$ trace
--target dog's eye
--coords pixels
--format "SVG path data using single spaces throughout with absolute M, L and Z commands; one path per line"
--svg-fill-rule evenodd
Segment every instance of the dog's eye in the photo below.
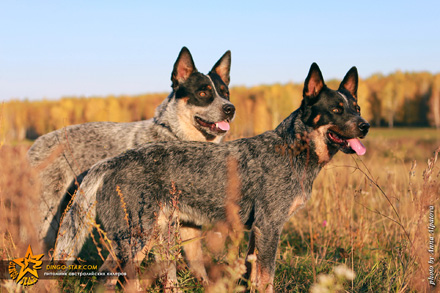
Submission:
M 342 114 L 343 113 L 343 109 L 341 108 L 333 108 L 332 111 L 333 113 L 338 114 Z
M 205 97 L 207 95 L 205 91 L 201 91 L 198 93 L 200 97 Z

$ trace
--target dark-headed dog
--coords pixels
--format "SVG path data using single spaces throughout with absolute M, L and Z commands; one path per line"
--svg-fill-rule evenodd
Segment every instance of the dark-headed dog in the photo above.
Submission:
M 360 116 L 360 109 L 357 100 L 358 75 L 355 67 L 349 70 L 338 90 L 331 90 L 325 85 L 320 69 L 313 63 L 304 84 L 302 105 L 275 129 L 254 137 L 241 139 L 217 145 L 197 142 L 164 142 L 145 145 L 93 166 L 80 187 L 82 197 L 77 197 L 61 226 L 54 257 L 60 260 L 64 254 L 74 259 L 88 234 L 88 225 L 76 218 L 77 210 L 88 211 L 91 217 L 99 219 L 116 249 L 116 254 L 127 274 L 134 270 L 126 266 L 147 243 L 154 226 L 164 224 L 159 219 L 171 217 L 172 187 L 176 188 L 179 193 L 177 205 L 179 222 L 190 223 L 197 226 L 225 221 L 228 217 L 227 200 L 236 197 L 235 203 L 239 208 L 239 219 L 252 230 L 248 255 L 256 255 L 256 271 L 247 273 L 260 291 L 273 291 L 276 251 L 284 223 L 309 198 L 314 180 L 323 166 L 338 152 L 364 154 L 366 149 L 359 140 L 367 134 L 370 125 Z M 232 175 L 241 182 L 236 195 L 228 195 L 228 185 Z M 119 193 L 125 194 L 126 202 L 125 211 L 121 206 Z
M 229 129 L 229 124 L 235 116 L 235 107 L 229 100 L 229 90 L 231 55 L 229 50 L 222 56 L 207 75 L 198 72 L 188 48 L 183 47 L 174 65 L 171 78 L 172 82 L 172 92 L 156 110 L 154 118 L 143 121 L 127 123 L 97 122 L 71 126 L 49 133 L 38 138 L 28 152 L 29 160 L 32 166 L 39 168 L 42 192 L 41 197 L 40 211 L 42 219 L 37 223 L 40 237 L 48 250 L 54 247 L 56 236 L 58 231 L 60 218 L 71 196 L 65 192 L 71 187 L 75 187 L 73 182 L 77 178 L 79 182 L 82 177 L 92 165 L 103 159 L 113 157 L 129 149 L 135 148 L 145 143 L 155 141 L 183 140 L 202 141 L 219 143 Z M 198 230 L 182 229 L 182 237 L 194 237 L 199 235 Z

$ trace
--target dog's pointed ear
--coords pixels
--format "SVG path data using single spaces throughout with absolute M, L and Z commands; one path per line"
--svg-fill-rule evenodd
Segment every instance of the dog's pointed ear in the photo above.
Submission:
M 171 78 L 172 82 L 172 87 L 175 88 L 181 83 L 187 80 L 190 75 L 195 72 L 197 72 L 193 59 L 189 50 L 185 47 L 183 47 L 180 52 L 178 57 L 174 65 L 174 66 Z
M 353 66 L 347 73 L 344 78 L 339 87 L 339 90 L 344 89 L 348 91 L 355 99 L 357 99 L 358 81 L 358 73 L 357 68 Z
M 305 81 L 303 92 L 303 98 L 307 97 L 309 98 L 318 96 L 321 90 L 326 86 L 321 72 L 317 64 L 313 63 L 310 68 L 308 75 Z
M 219 76 L 225 84 L 229 86 L 230 81 L 230 77 L 231 57 L 231 53 L 228 49 L 224 54 L 217 62 L 210 71 L 219 75 Z

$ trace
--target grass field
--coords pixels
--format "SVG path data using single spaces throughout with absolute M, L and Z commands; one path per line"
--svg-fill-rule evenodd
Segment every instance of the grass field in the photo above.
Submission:
M 280 292 L 421 292 L 440 287 L 430 287 L 428 283 L 429 271 L 429 256 L 435 256 L 435 262 L 432 266 L 436 283 L 440 282 L 439 250 L 440 234 L 437 227 L 432 235 L 428 231 L 429 207 L 433 205 L 435 223 L 439 224 L 440 164 L 434 160 L 434 152 L 440 145 L 440 131 L 432 129 L 372 129 L 364 142 L 368 152 L 362 157 L 340 153 L 323 169 L 315 182 L 311 198 L 304 208 L 297 212 L 284 227 L 278 252 L 275 282 L 275 291 Z M 38 196 L 35 175 L 28 168 L 25 158 L 28 142 L 11 145 L 6 142 L 0 149 L 0 217 L 2 237 L 0 247 L 0 254 L 4 260 L 22 257 L 30 242 L 35 253 L 40 253 L 32 223 L 37 218 Z M 209 287 L 204 289 L 201 283 L 191 276 L 182 258 L 178 255 L 179 281 L 184 292 L 234 292 L 245 288 L 236 284 L 242 271 L 246 248 L 247 234 L 231 237 L 221 249 L 213 250 L 207 242 L 205 251 L 209 273 L 213 281 Z M 99 287 L 94 280 L 82 278 L 56 282 L 66 291 L 78 292 L 84 290 L 93 290 Z M 435 251 L 432 255 L 428 252 L 430 236 L 434 237 Z M 148 290 L 158 293 L 162 288 L 158 280 Z M 28 289 L 35 292 L 45 289 L 42 284 Z M 11 282 L 2 282 L 9 287 Z M 0 291 L 8 291 L 5 286 Z

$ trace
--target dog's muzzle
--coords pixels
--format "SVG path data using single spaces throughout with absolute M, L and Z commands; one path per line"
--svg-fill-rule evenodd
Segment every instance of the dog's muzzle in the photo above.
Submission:
M 358 124 L 358 125 L 359 130 L 363 133 L 364 137 L 368 132 L 370 127 L 370 125 L 368 122 L 364 121 L 363 121 Z
M 230 118 L 234 117 L 235 113 L 236 110 L 234 105 L 232 104 L 224 104 L 222 108 L 225 115 L 229 118 Z

